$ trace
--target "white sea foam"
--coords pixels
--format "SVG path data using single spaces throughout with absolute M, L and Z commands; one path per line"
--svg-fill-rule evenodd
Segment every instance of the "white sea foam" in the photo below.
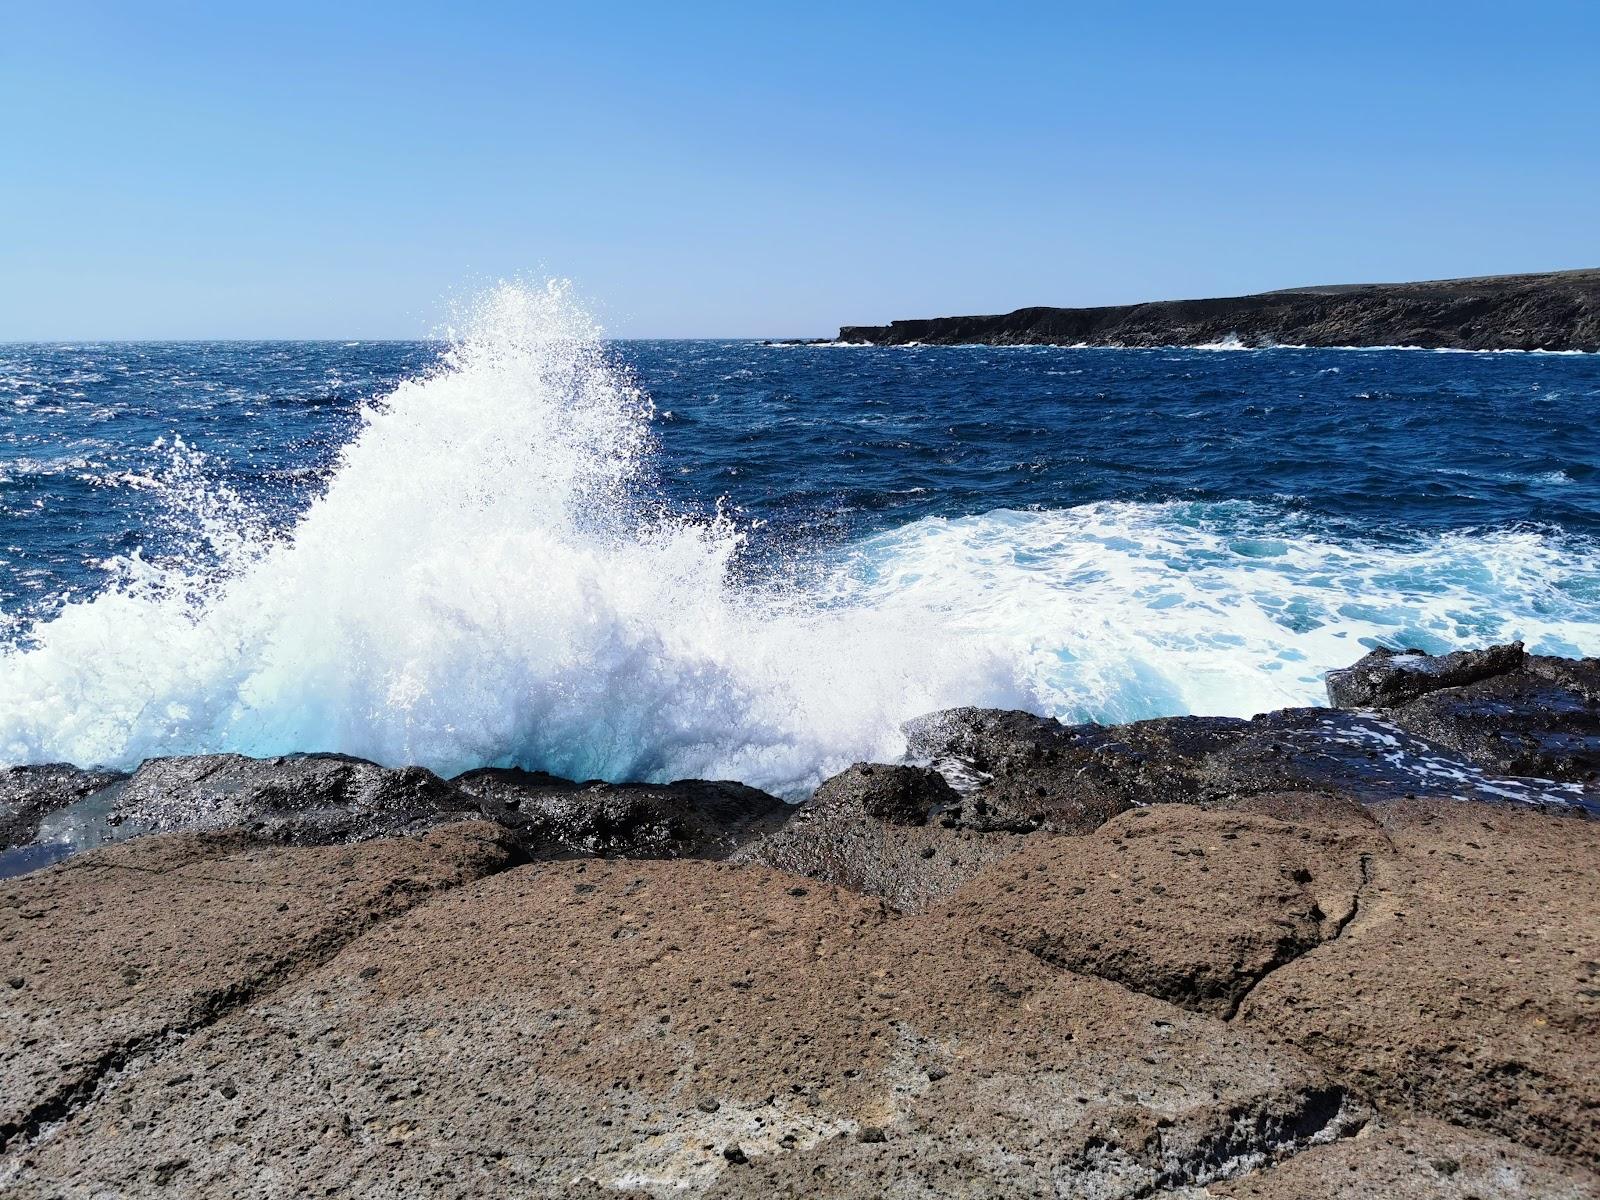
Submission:
M 451 772 L 483 764 L 516 764 L 579 777 L 735 777 L 794 796 L 852 760 L 900 754 L 899 722 L 935 708 L 964 703 L 1026 707 L 1075 719 L 1125 719 L 1183 712 L 1242 714 L 1321 699 L 1321 673 L 1360 656 L 1363 639 L 1435 649 L 1524 637 L 1538 650 L 1600 651 L 1600 561 L 1588 545 L 1531 532 L 1462 534 L 1408 546 L 1339 542 L 1251 505 L 1116 504 L 919 521 L 850 546 L 783 578 L 733 584 L 728 571 L 741 536 L 730 520 L 688 523 L 651 504 L 651 408 L 560 288 L 501 287 L 489 295 L 436 372 L 404 385 L 371 409 L 320 495 L 291 531 L 276 532 L 227 491 L 199 485 L 197 450 L 180 444 L 162 485 L 200 553 L 175 564 L 125 559 L 103 593 L 67 607 L 0 653 L 0 760 L 130 764 L 151 755 L 228 749 L 257 754 L 329 749 Z
M 860 544 L 851 577 L 856 601 L 915 620 L 937 611 L 951 636 L 980 636 L 1004 646 L 1002 656 L 1043 710 L 1078 719 L 1115 721 L 1186 712 L 1244 716 L 1282 706 L 1324 703 L 1323 677 L 1328 670 L 1349 664 L 1370 645 L 1416 646 L 1432 651 L 1524 638 L 1532 650 L 1568 654 L 1600 651 L 1600 556 L 1591 545 L 1531 531 L 1459 533 L 1397 545 L 1331 539 L 1255 505 L 1102 503 L 1063 511 L 1001 512 L 949 520 L 924 520 Z
M 1191 348 L 1195 350 L 1216 351 L 1229 351 L 1252 350 L 1262 348 L 1255 345 L 1243 342 L 1236 333 L 1231 332 L 1216 342 L 1194 344 Z
M 739 537 L 727 521 L 699 525 L 658 515 L 636 498 L 650 453 L 649 403 L 607 359 L 594 330 L 559 289 L 502 288 L 491 295 L 437 373 L 402 386 L 372 411 L 341 457 L 327 490 L 285 537 L 274 538 L 234 496 L 195 486 L 187 446 L 168 485 L 217 566 L 122 561 L 113 585 L 88 602 L 72 604 L 0 657 L 0 760 L 129 764 L 149 755 L 227 749 L 260 754 L 324 748 L 451 771 L 483 763 L 522 763 L 576 776 L 735 776 L 794 793 L 850 758 L 896 753 L 898 722 L 914 712 L 969 700 L 1026 703 L 984 644 L 951 645 L 935 625 L 902 626 L 894 613 L 826 607 L 791 589 L 732 589 L 726 571 Z

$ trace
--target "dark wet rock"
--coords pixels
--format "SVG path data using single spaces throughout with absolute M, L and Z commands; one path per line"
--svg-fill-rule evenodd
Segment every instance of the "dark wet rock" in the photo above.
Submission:
M 930 715 L 906 726 L 912 755 L 930 760 L 964 788 L 961 807 L 944 811 L 939 819 L 960 828 L 1085 833 L 1130 808 L 1167 803 L 1230 806 L 1264 793 L 1312 793 L 1370 804 L 1413 795 L 1461 796 L 1600 810 L 1600 799 L 1569 780 L 1511 777 L 1476 765 L 1463 753 L 1399 728 L 1392 713 L 1377 715 L 1332 709 L 1281 709 L 1252 719 L 1178 717 L 1114 726 L 1068 726 L 1029 714 L 995 710 L 959 709 Z
M 859 763 L 822 784 L 810 799 L 795 808 L 781 827 L 736 852 L 735 861 L 762 864 L 882 898 L 900 910 L 916 910 L 947 896 L 986 864 L 1017 849 L 1021 839 L 1004 831 L 975 831 L 957 827 L 948 818 L 963 800 L 939 773 L 929 768 Z
M 1524 668 L 1527 657 L 1521 642 L 1435 656 L 1416 650 L 1399 651 L 1383 648 L 1375 649 L 1351 667 L 1330 672 L 1325 683 L 1332 705 L 1343 708 L 1393 708 L 1441 688 L 1454 687 Z
M 1600 811 L 1600 798 L 1575 783 L 1549 779 L 1506 776 L 1476 765 L 1461 753 L 1400 728 L 1388 713 L 1382 716 L 1331 709 L 1284 709 L 1250 719 L 1237 739 L 1207 756 L 1200 770 L 1199 801 L 1208 805 L 1232 805 L 1264 793 L 1318 793 L 1364 804 L 1376 804 L 1415 796 L 1458 797 L 1568 809 L 1576 808 Z
M 1380 717 L 1320 708 L 1278 710 L 1249 720 L 1234 743 L 1221 748 L 1202 765 L 1201 796 L 1212 803 L 1265 793 L 1312 792 L 1343 796 L 1368 804 L 1419 794 L 1454 794 L 1473 772 L 1461 759 L 1408 735 Z
M 1035 836 L 1019 853 L 979 874 L 942 910 L 950 918 L 1076 973 L 1096 976 L 1197 1011 L 1229 1016 L 1256 983 L 1278 968 L 1338 936 L 1353 915 L 1370 856 L 1385 847 L 1377 827 L 1343 829 L 1293 824 L 1263 817 L 1169 805 L 1122 814 L 1091 834 L 1073 838 Z
M 791 806 L 768 793 L 735 782 L 687 780 L 668 784 L 613 784 L 597 781 L 578 783 L 540 772 L 490 768 L 467 772 L 452 781 L 486 817 L 517 830 L 534 853 L 547 857 L 567 854 L 643 858 L 723 858 L 743 844 L 780 827 L 792 812 Z
M 941 814 L 941 820 L 954 827 L 986 831 L 1080 833 L 1097 828 L 1112 816 L 1138 805 L 1199 800 L 1206 758 L 1244 736 L 1248 723 L 1230 718 L 1181 717 L 1145 721 L 1120 726 L 1064 725 L 1054 720 L 1014 711 L 963 708 L 931 714 L 907 724 L 908 755 L 935 765 L 966 785 L 961 804 Z
M 1378 708 L 1390 722 L 1411 734 L 1455 752 L 1480 769 L 1501 774 L 1583 782 L 1600 779 L 1600 660 L 1575 660 L 1526 655 L 1520 643 L 1440 656 L 1377 649 L 1349 670 L 1330 673 L 1328 693 L 1336 706 Z
M 309 754 L 260 759 L 231 754 L 150 759 L 141 765 L 114 796 L 112 819 L 144 832 L 240 828 L 261 839 L 290 844 L 326 844 L 413 832 L 475 814 L 475 805 L 455 787 L 421 767 L 386 768 L 365 760 L 337 754 Z
M 1600 701 L 1600 658 L 1586 658 L 1578 659 L 1539 655 L 1528 655 L 1525 667 L 1530 673 L 1557 683 L 1592 701 Z
M 916 766 L 859 763 L 824 782 L 810 799 L 812 806 L 819 809 L 858 811 L 869 817 L 897 825 L 923 825 L 935 816 L 960 805 L 961 797 L 936 770 Z
M 1305 287 L 1236 297 L 1167 301 L 1089 308 L 1030 307 L 1003 314 L 896 320 L 885 326 L 845 326 L 838 331 L 840 342 L 881 344 L 1031 344 L 1137 346 L 1210 345 L 1235 337 L 1247 345 L 1374 346 L 1410 345 L 1435 348 L 1600 350 L 1600 269 L 1404 283 Z
M 1418 736 L 1454 750 L 1478 767 L 1503 774 L 1585 782 L 1600 781 L 1600 701 L 1564 683 L 1530 671 L 1499 675 L 1462 686 L 1431 692 L 1388 714 L 1397 725 Z
M 26 845 L 33 840 L 43 819 L 49 814 L 94 794 L 128 777 L 120 772 L 81 769 L 67 764 L 56 763 L 30 766 L 16 766 L 0 769 L 0 850 Z

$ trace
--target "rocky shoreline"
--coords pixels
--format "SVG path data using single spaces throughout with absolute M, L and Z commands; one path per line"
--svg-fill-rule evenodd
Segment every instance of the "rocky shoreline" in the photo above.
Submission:
M 1329 347 L 1409 346 L 1435 349 L 1600 351 L 1600 269 L 1409 283 L 1300 288 L 1227 298 L 1170 301 L 1090 308 L 1029 307 L 1008 314 L 899 320 L 880 326 L 845 326 L 838 333 L 839 342 L 884 345 L 928 344 L 1071 345 L 1135 347 L 1214 345 L 1235 339 L 1242 344 Z
M 1378 651 L 1329 679 L 1331 708 L 1285 710 L 1244 720 L 1187 716 L 1104 728 L 978 708 L 932 714 L 909 725 L 910 764 L 855 764 L 796 807 L 738 783 L 584 784 L 523 771 L 479 770 L 454 779 L 327 754 L 260 760 L 227 755 L 151 760 L 129 775 L 56 765 L 0 773 L 0 1098 L 0 1190 L 15 1196 L 545 1196 L 1600 1196 L 1600 734 L 1600 661 L 1538 657 L 1511 646 L 1444 656 Z

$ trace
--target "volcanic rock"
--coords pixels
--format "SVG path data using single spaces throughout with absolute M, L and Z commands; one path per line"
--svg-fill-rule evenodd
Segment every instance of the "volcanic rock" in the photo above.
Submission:
M 1238 719 L 1193 717 L 1159 719 L 1118 726 L 1068 725 L 1022 712 L 962 708 L 931 714 L 906 724 L 909 756 L 931 762 L 968 786 L 960 804 L 947 810 L 940 819 L 956 827 L 987 831 L 1081 833 L 1097 828 L 1109 818 L 1136 805 L 1195 801 L 1202 793 L 1202 769 L 1208 757 L 1244 736 L 1249 725 Z
M 453 786 L 421 767 L 386 768 L 365 760 L 337 754 L 310 754 L 258 759 L 232 754 L 147 759 L 115 795 L 114 818 L 141 830 L 166 831 L 242 828 L 260 839 L 290 844 L 327 844 L 415 831 L 475 813 L 474 805 Z
M 1477 768 L 1502 774 L 1581 782 L 1600 779 L 1600 659 L 1575 660 L 1526 655 L 1520 643 L 1440 656 L 1377 649 L 1351 668 L 1328 675 L 1328 692 L 1336 706 L 1381 708 L 1386 719 L 1417 737 L 1460 754 Z
M 1499 775 L 1506 762 L 1476 764 L 1459 751 L 1401 728 L 1399 715 L 1307 708 L 1281 710 L 1249 719 L 1177 717 L 1113 726 L 1063 725 L 1052 719 L 1001 710 L 957 709 L 922 717 L 906 726 L 911 755 L 930 760 L 965 789 L 960 807 L 947 810 L 940 819 L 963 828 L 1082 833 L 1133 807 L 1169 803 L 1230 806 L 1263 793 L 1317 793 L 1367 804 L 1418 795 L 1463 796 L 1600 810 L 1600 798 L 1569 781 Z M 1540 710 L 1530 709 L 1530 720 L 1538 722 Z
M 124 773 L 101 770 L 84 770 L 62 762 L 42 765 L 0 768 L 0 850 L 26 845 L 35 838 L 41 822 L 47 815 L 127 778 Z
M 263 1196 L 283 1193 L 444 1196 L 613 1194 L 715 1196 L 1032 1195 L 1044 1191 L 1127 1198 L 1227 1178 L 1355 1132 L 1368 1113 L 1337 1081 L 1296 1051 L 1098 979 L 1076 976 L 982 935 L 966 936 L 938 917 L 896 919 L 876 902 L 820 885 L 796 892 L 793 875 L 716 863 L 588 861 L 532 864 L 477 881 L 391 920 L 102 1085 L 50 1135 L 22 1146 L 7 1163 L 9 1195 Z
M 1270 972 L 1252 989 L 1239 1010 L 1239 1023 L 1309 1052 L 1362 1092 L 1379 1100 L 1499 1135 L 1593 1168 L 1600 1167 L 1600 926 L 1594 914 L 1593 883 L 1600 868 L 1600 823 L 1574 816 L 1552 816 L 1527 807 L 1442 800 L 1395 801 L 1375 809 L 1392 849 L 1367 858 L 1369 880 L 1339 938 Z
M 484 816 L 516 830 L 534 853 L 544 856 L 571 854 L 636 858 L 724 858 L 742 844 L 783 825 L 792 807 L 771 794 L 736 782 L 688 780 L 667 784 L 572 782 L 541 772 L 491 768 L 469 771 L 451 781 L 471 798 Z
M 1379 1118 L 1353 1137 L 1310 1148 L 1266 1170 L 1221 1183 L 1207 1190 L 1209 1195 L 1247 1200 L 1307 1200 L 1336 1196 L 1346 1200 L 1482 1200 L 1489 1197 L 1537 1197 L 1541 1200 L 1592 1200 L 1596 1195 L 1596 1178 L 1580 1169 L 1507 1140 L 1432 1120 Z
M 322 961 L 369 927 L 404 910 L 422 898 L 507 866 L 513 859 L 508 837 L 489 823 L 477 822 L 439 829 L 423 837 L 326 848 L 270 848 L 239 832 L 142 838 L 80 856 L 60 866 L 0 886 L 0 1001 L 0 1148 L 75 1109 L 114 1071 L 128 1069 L 292 975 Z
M 1591 901 L 1600 863 L 1597 787 L 1580 773 L 1600 662 L 1527 656 L 1515 648 L 1396 669 L 1391 653 L 1364 661 L 1364 710 L 1293 709 L 1244 720 L 1178 718 L 1105 728 L 972 708 L 931 715 L 907 729 L 919 767 L 856 763 L 795 809 L 738 784 L 607 785 L 512 771 L 474 771 L 456 781 L 335 757 L 161 759 L 95 790 L 62 767 L 38 772 L 38 785 L 75 798 L 44 825 L 94 810 L 128 828 L 241 822 L 232 829 L 142 837 L 0 885 L 0 1188 L 8 1197 L 553 1196 L 1288 1196 L 1600 1197 L 1600 924 Z
M 938 772 L 928 768 L 859 763 L 822 784 L 810 799 L 795 808 L 783 827 L 736 852 L 735 861 L 761 864 L 882 898 L 899 910 L 917 910 L 946 897 L 985 865 L 1020 848 L 1021 838 L 1003 831 L 974 831 L 960 827 L 949 815 L 960 808 L 963 799 Z
M 1127 812 L 1090 834 L 1075 838 L 1034 837 L 1023 850 L 972 879 L 945 909 L 949 918 L 1076 973 L 1097 976 L 1198 1011 L 1230 1016 L 1259 979 L 1339 935 L 1354 913 L 1371 855 L 1385 844 L 1377 830 L 1339 829 L 1173 805 Z
M 1460 651 L 1434 657 L 1418 650 L 1397 651 L 1385 648 L 1375 649 L 1351 667 L 1330 672 L 1325 681 L 1331 704 L 1344 708 L 1394 708 L 1440 688 L 1454 687 L 1524 668 L 1527 658 L 1521 642 L 1478 650 Z

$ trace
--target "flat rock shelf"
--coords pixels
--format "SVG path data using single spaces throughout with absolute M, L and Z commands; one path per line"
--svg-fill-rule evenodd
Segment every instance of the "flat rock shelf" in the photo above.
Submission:
M 7 879 L 0 882 L 0 1191 L 14 1197 L 191 1196 L 1452 1197 L 1600 1197 L 1600 759 L 1600 661 L 1542 658 L 1514 645 L 1442 657 L 1378 650 L 1328 682 L 1335 707 L 1285 710 L 1246 720 L 1180 717 L 1115 727 L 1073 726 L 1025 713 L 957 708 L 910 723 L 906 763 L 853 765 L 796 807 L 737 783 L 609 784 L 497 769 L 453 779 L 335 756 L 164 758 L 126 775 L 56 764 L 0 773 Z

